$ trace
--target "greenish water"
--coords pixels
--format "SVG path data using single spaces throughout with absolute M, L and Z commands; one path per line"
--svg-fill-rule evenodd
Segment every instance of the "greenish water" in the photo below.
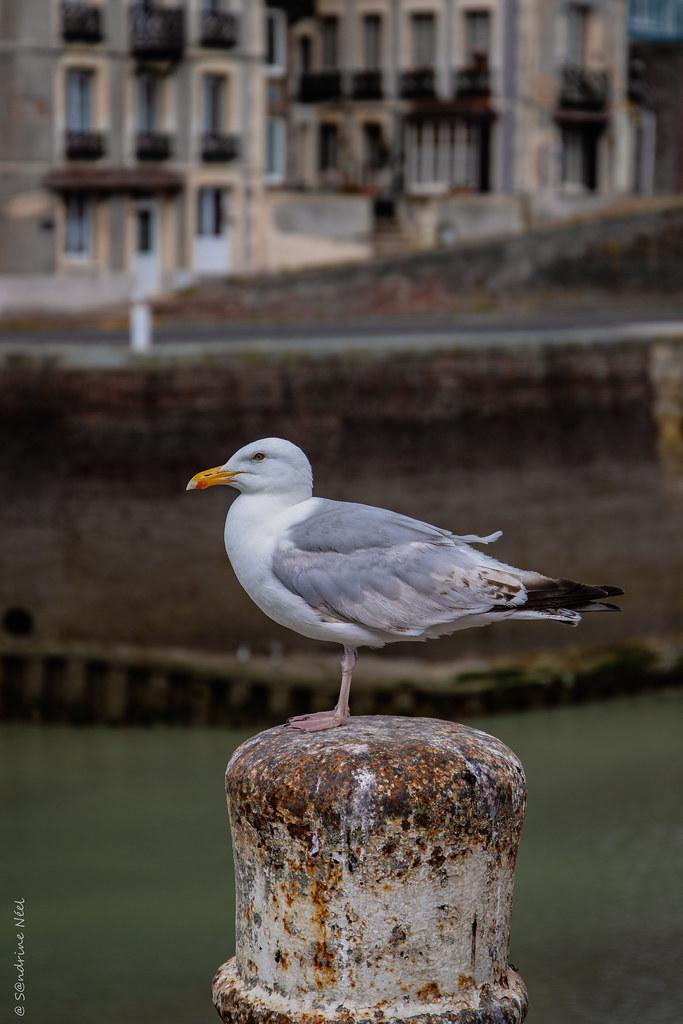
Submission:
M 216 1021 L 208 990 L 214 969 L 233 951 L 232 869 L 223 794 L 224 763 L 247 732 L 77 729 L 11 726 L 0 729 L 1 751 L 3 912 L 0 975 L 0 1020 L 14 1020 L 12 899 L 26 899 L 26 1021 L 72 1024 L 201 1024 Z M 499 735 L 519 753 L 528 773 L 530 800 L 517 877 L 511 958 L 529 984 L 532 1024 L 679 1024 L 683 1002 L 683 822 L 680 797 L 683 792 L 682 695 L 663 694 L 611 703 L 477 719 L 473 724 Z

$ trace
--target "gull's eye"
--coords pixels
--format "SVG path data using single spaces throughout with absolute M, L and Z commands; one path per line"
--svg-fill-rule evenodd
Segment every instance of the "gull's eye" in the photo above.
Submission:
M 261 452 L 257 452 L 251 457 L 251 461 L 259 462 L 264 460 L 267 456 L 265 454 Z

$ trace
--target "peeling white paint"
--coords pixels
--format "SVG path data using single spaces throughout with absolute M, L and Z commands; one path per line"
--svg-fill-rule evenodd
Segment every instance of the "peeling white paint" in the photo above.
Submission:
M 341 1006 L 356 1020 L 438 1015 L 478 1009 L 485 991 L 522 1021 L 526 998 L 523 982 L 507 964 L 514 859 L 524 804 L 524 783 L 517 759 L 497 740 L 465 727 L 423 720 L 371 718 L 355 720 L 329 740 L 289 739 L 280 729 L 264 734 L 261 746 L 240 748 L 228 770 L 240 778 L 235 790 L 244 806 L 230 806 L 236 861 L 237 915 L 237 956 L 219 971 L 215 998 L 227 993 L 250 1007 L 249 1015 L 278 1011 L 298 1023 L 307 1013 L 338 1020 Z M 318 772 L 300 818 L 278 803 L 282 773 L 276 759 L 286 755 L 288 772 L 302 768 L 301 779 Z M 250 786 L 264 786 L 266 795 L 258 807 L 266 823 L 258 833 L 247 819 L 254 799 L 243 796 Z M 444 786 L 448 796 L 442 816 L 430 811 L 443 796 Z M 293 743 L 299 743 L 301 766 L 292 763 Z

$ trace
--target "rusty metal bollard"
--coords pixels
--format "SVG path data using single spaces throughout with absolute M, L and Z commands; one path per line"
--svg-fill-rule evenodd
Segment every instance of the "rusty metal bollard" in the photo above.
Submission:
M 268 730 L 245 742 L 233 755 L 225 776 L 234 848 L 237 900 L 236 956 L 218 969 L 213 986 L 214 1002 L 223 1021 L 235 1024 L 373 1024 L 411 1020 L 411 1024 L 519 1024 L 528 1004 L 523 980 L 508 966 L 509 923 L 515 862 L 525 806 L 526 788 L 522 764 L 502 742 L 480 731 L 444 721 L 391 717 L 355 717 L 346 727 L 309 735 L 284 727 Z

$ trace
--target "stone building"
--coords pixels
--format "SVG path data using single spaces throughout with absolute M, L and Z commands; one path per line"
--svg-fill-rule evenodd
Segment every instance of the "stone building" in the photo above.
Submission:
M 626 4 L 619 0 L 316 0 L 314 17 L 298 19 L 290 32 L 291 97 L 289 181 L 308 189 L 369 190 L 389 202 L 403 198 L 440 201 L 446 197 L 523 196 L 551 211 L 587 198 L 614 196 L 631 188 L 630 141 L 626 89 Z
M 207 276 L 249 273 L 370 256 L 386 225 L 395 225 L 412 247 L 519 230 L 531 220 L 610 200 L 632 188 L 633 154 L 626 93 L 626 0 L 139 0 L 4 0 L 0 6 L 0 86 L 5 100 L 0 138 L 0 308 L 24 308 L 35 304 L 78 308 L 177 287 Z
M 683 191 L 683 122 L 681 116 L 683 105 L 683 4 L 678 0 L 630 0 L 629 19 L 631 94 L 633 100 L 637 155 L 636 162 L 636 189 L 642 193 L 666 194 Z
M 263 103 L 264 10 L 260 1 L 244 0 L 187 0 L 183 2 L 109 0 L 4 0 L 0 8 L 0 80 L 5 103 L 0 145 L 0 275 L 33 275 L 10 283 L 14 289 L 36 289 L 36 275 L 54 275 L 55 290 L 86 302 L 92 296 L 115 298 L 128 294 L 132 286 L 148 293 L 181 284 L 197 276 L 249 272 L 258 264 L 259 211 L 264 154 L 259 112 Z

